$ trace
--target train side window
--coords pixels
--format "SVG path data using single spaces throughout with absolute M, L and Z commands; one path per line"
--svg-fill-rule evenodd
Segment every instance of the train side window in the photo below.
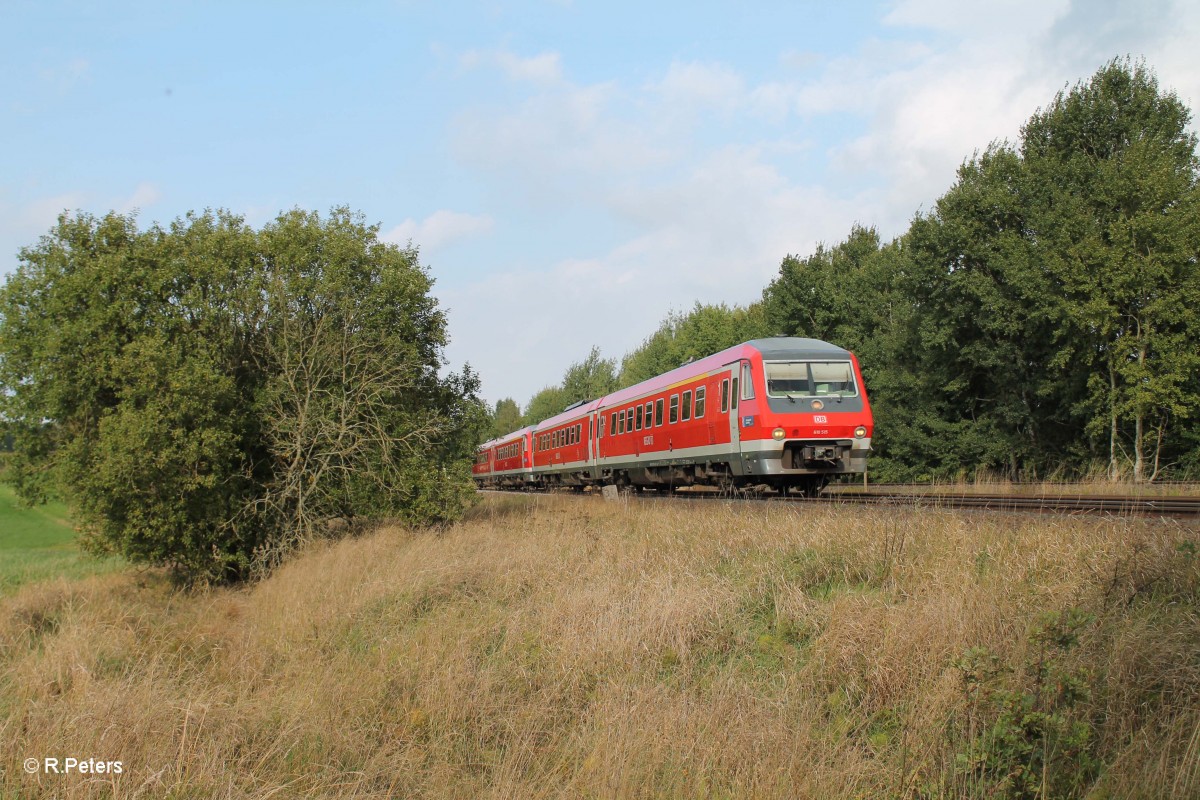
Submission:
M 644 413 L 642 405 L 638 405 L 636 408 L 635 419 L 635 430 L 641 431 L 643 425 L 643 415 Z
M 729 379 L 727 378 L 721 381 L 721 413 L 723 414 L 729 412 Z
M 653 427 L 653 402 L 647 402 L 645 405 L 645 428 L 649 429 Z
M 753 399 L 755 395 L 754 390 L 754 386 L 749 362 L 742 362 L 742 399 L 748 400 Z
M 679 395 L 672 395 L 670 398 L 670 404 L 669 423 L 674 424 L 678 422 L 679 400 Z
M 694 417 L 698 419 L 703 417 L 705 413 L 705 409 L 706 387 L 697 387 L 695 395 L 695 406 Z
M 622 409 L 618 414 L 618 434 L 625 434 L 625 413 Z
M 686 390 L 682 396 L 682 421 L 687 421 L 691 418 L 692 406 L 692 390 Z
M 731 407 L 734 411 L 738 408 L 739 394 L 739 378 L 735 376 L 732 379 L 731 402 Z
M 582 438 L 582 423 L 577 423 L 575 427 L 575 439 L 576 443 L 580 442 Z
M 598 438 L 603 438 L 605 434 L 606 424 L 606 419 L 603 415 L 599 417 L 599 424 L 597 429 L 598 433 Z
M 660 398 L 655 401 L 655 426 L 662 426 L 664 422 L 664 399 Z
M 627 431 L 631 433 L 635 431 L 634 425 L 635 421 L 634 414 L 634 410 L 631 406 L 627 411 Z
M 612 412 L 609 416 L 610 424 L 609 436 L 613 436 L 617 435 L 618 416 L 616 412 Z

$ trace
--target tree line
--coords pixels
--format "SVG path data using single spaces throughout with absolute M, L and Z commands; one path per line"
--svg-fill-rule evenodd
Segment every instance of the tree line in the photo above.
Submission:
M 675 313 L 621 362 L 601 358 L 598 350 L 569 368 L 562 383 L 535 394 L 522 414 L 512 398 L 499 401 L 492 416 L 495 434 L 544 419 L 571 403 L 615 390 L 742 341 L 777 334 L 822 338 L 857 352 L 878 423 L 870 469 L 883 480 L 947 479 L 982 470 L 1018 478 L 1104 474 L 1136 480 L 1200 476 L 1200 202 L 1196 135 L 1189 131 L 1191 112 L 1172 92 L 1163 92 L 1146 64 L 1118 58 L 1055 98 L 1026 122 L 1016 143 L 996 142 L 964 161 L 954 183 L 929 212 L 916 214 L 906 232 L 886 243 L 870 225 L 855 225 L 844 240 L 803 257 L 787 255 L 759 301 L 746 308 L 698 304 L 687 313 Z

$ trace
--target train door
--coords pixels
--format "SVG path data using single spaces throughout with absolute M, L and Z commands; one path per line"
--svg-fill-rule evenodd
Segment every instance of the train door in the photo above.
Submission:
M 742 393 L 741 384 L 741 376 L 744 371 L 742 366 L 748 362 L 739 361 L 731 365 L 723 380 L 728 380 L 730 384 L 728 399 L 729 404 L 728 423 L 730 427 L 730 470 L 733 475 L 744 475 L 744 469 L 741 451 L 741 420 L 739 408 L 739 399 Z
M 600 437 L 602 436 L 599 416 L 598 411 L 594 411 L 589 415 L 588 430 L 588 464 L 590 476 L 594 479 L 599 477 L 598 461 L 600 450 Z

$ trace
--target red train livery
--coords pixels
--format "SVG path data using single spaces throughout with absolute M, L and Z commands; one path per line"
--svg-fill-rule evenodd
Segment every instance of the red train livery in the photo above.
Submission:
M 478 452 L 473 472 L 479 486 L 517 488 L 582 487 L 607 484 L 664 489 L 699 484 L 722 486 L 767 485 L 782 492 L 817 493 L 833 475 L 864 472 L 874 424 L 857 360 L 851 352 L 819 340 L 781 337 L 749 341 L 598 399 L 580 403 L 547 420 L 483 444 Z

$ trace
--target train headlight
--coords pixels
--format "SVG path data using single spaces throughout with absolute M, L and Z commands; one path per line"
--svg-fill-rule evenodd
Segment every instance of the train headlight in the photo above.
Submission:
M 775 428 L 772 432 L 772 436 L 774 440 L 778 441 L 782 441 L 785 437 L 786 434 L 784 428 Z
M 855 429 L 854 434 L 856 438 L 865 438 L 867 434 L 867 429 L 863 426 L 859 426 Z

